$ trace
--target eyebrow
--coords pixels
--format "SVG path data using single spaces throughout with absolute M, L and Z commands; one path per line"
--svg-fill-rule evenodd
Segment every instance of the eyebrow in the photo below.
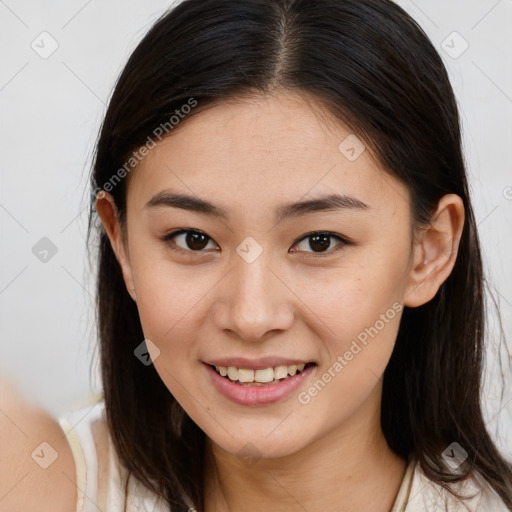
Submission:
M 354 210 L 365 210 L 370 208 L 369 206 L 357 198 L 346 195 L 334 194 L 330 194 L 309 200 L 291 203 L 279 206 L 275 211 L 274 222 L 277 223 L 290 218 L 320 212 L 336 211 L 345 209 Z M 204 199 L 189 195 L 167 191 L 161 191 L 153 197 L 145 204 L 144 208 L 169 207 L 178 208 L 198 213 L 204 214 L 221 219 L 226 219 L 230 216 L 226 210 Z

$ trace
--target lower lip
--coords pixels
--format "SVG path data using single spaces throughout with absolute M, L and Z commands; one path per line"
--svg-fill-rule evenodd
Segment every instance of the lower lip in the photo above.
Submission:
M 276 384 L 270 384 L 262 386 L 255 385 L 251 386 L 237 384 L 224 377 L 219 374 L 209 365 L 205 364 L 206 368 L 209 373 L 214 385 L 219 392 L 229 399 L 238 404 L 250 406 L 264 405 L 274 403 L 288 396 L 303 384 L 306 379 L 315 371 L 316 366 L 312 365 L 306 368 L 301 373 L 285 379 Z

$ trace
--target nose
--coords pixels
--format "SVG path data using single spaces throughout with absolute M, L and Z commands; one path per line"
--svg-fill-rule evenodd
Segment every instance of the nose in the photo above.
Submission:
M 285 331 L 292 326 L 294 318 L 293 293 L 285 284 L 286 280 L 275 270 L 269 267 L 267 260 L 263 254 L 255 261 L 249 263 L 236 256 L 234 266 L 223 281 L 219 296 L 216 303 L 214 319 L 217 328 L 234 333 L 242 340 L 251 341 L 262 341 L 278 331 Z

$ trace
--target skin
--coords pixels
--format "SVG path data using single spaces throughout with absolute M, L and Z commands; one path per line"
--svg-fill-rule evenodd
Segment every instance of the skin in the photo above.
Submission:
M 75 463 L 71 449 L 65 434 L 56 420 L 36 403 L 24 396 L 14 381 L 2 371 L 0 377 L 0 512 L 68 512 L 75 509 L 77 498 Z
M 227 101 L 185 120 L 177 131 L 157 145 L 128 177 L 126 233 L 120 223 L 111 194 L 101 193 L 96 207 L 123 271 L 126 286 L 138 308 L 145 336 L 161 350 L 153 364 L 163 381 L 189 415 L 208 436 L 204 481 L 206 512 L 236 510 L 312 511 L 391 510 L 407 464 L 389 449 L 380 426 L 382 376 L 396 340 L 401 313 L 396 314 L 308 404 L 300 403 L 298 393 L 306 390 L 349 349 L 353 340 L 396 304 L 415 308 L 430 300 L 453 269 L 464 220 L 463 201 L 453 193 L 442 197 L 429 225 L 416 230 L 413 243 L 410 197 L 407 187 L 384 171 L 368 149 L 352 162 L 337 147 L 351 132 L 311 98 L 286 92 Z M 317 362 L 317 367 L 300 389 L 275 404 L 249 407 L 235 404 L 216 391 L 202 361 L 231 356 L 254 358 L 273 355 Z M 347 194 L 365 203 L 369 208 L 317 212 L 274 223 L 274 210 L 281 205 L 330 193 Z M 200 196 L 230 212 L 225 220 L 172 207 L 144 208 L 152 196 L 165 190 Z M 162 236 L 181 228 L 197 229 L 209 236 L 198 254 L 182 234 L 164 243 Z M 306 233 L 328 231 L 353 241 L 347 246 L 333 237 L 324 252 L 314 252 Z M 250 235 L 264 251 L 250 264 L 237 254 L 237 247 Z

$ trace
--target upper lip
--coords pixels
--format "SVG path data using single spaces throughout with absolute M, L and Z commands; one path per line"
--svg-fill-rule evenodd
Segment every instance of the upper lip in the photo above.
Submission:
M 286 358 L 275 356 L 269 356 L 256 359 L 251 359 L 240 357 L 221 358 L 212 360 L 204 361 L 207 364 L 215 366 L 234 367 L 236 368 L 251 369 L 257 370 L 272 367 L 305 364 L 314 362 L 315 361 L 293 358 Z

